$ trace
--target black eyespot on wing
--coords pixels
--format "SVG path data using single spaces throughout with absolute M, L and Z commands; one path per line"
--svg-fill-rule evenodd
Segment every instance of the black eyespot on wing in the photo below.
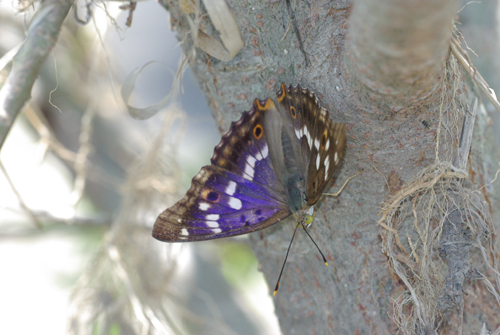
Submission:
M 259 124 L 255 126 L 253 130 L 254 137 L 257 139 L 261 139 L 259 138 L 261 137 L 263 133 L 263 129 L 261 125 Z
M 212 202 L 215 202 L 219 200 L 220 195 L 217 193 L 213 191 L 212 191 L 207 194 L 206 199 Z
M 292 118 L 296 119 L 297 115 L 296 109 L 292 106 L 290 107 L 290 111 Z

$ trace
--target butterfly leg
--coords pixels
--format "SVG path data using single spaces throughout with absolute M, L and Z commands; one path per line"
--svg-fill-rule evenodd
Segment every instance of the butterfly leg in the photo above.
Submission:
M 343 185 L 338 192 L 334 193 L 323 193 L 323 195 L 327 195 L 336 197 L 339 196 L 342 191 L 350 180 L 354 178 L 362 172 L 365 170 L 363 169 L 362 169 L 354 175 L 348 178 L 347 180 Z

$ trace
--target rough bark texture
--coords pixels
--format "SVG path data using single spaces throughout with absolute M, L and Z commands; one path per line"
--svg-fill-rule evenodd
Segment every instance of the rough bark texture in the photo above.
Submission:
M 246 45 L 231 62 L 221 62 L 197 50 L 196 58 L 191 65 L 222 132 L 226 131 L 231 121 L 238 119 L 241 112 L 250 108 L 253 98 L 274 97 L 280 83 L 299 84 L 316 92 L 334 121 L 347 123 L 347 148 L 344 160 L 336 179 L 337 186 L 363 167 L 365 171 L 353 180 L 338 198 L 325 197 L 318 203 L 315 222 L 310 232 L 328 259 L 330 267 L 324 266 L 313 244 L 302 233 L 294 242 L 278 294 L 274 300 L 283 334 L 395 334 L 398 329 L 392 318 L 394 301 L 407 287 L 392 270 L 384 251 L 380 227 L 377 222 L 382 203 L 400 190 L 403 185 L 415 179 L 418 172 L 436 161 L 436 138 L 441 140 L 439 155 L 440 161 L 451 161 L 459 141 L 463 112 L 455 119 L 449 118 L 447 137 L 437 131 L 440 113 L 466 106 L 469 93 L 460 72 L 452 66 L 447 46 L 451 35 L 452 19 L 458 6 L 456 1 L 408 1 L 403 6 L 397 1 L 359 1 L 354 9 L 350 1 L 295 1 L 295 14 L 305 53 L 311 64 L 307 66 L 293 27 L 286 31 L 291 19 L 284 1 L 228 1 Z M 467 318 L 461 320 L 456 308 L 450 311 L 451 315 L 438 326 L 424 323 L 414 333 L 432 333 L 435 326 L 442 333 L 456 334 L 459 322 L 465 334 L 478 333 L 484 321 L 491 330 L 499 326 L 499 320 L 491 310 L 497 303 L 478 282 L 470 281 L 463 287 L 473 298 L 464 297 Z M 253 246 L 270 287 L 274 287 L 294 226 L 291 220 L 251 236 Z M 491 136 L 483 115 L 479 115 L 469 173 L 472 177 L 472 188 L 488 183 L 497 168 L 491 164 L 486 165 L 484 157 L 493 155 L 483 136 Z M 189 27 L 176 0 L 164 0 L 163 4 L 171 13 L 172 24 L 178 32 L 187 53 L 193 44 L 187 35 Z M 491 188 L 482 192 L 494 217 L 497 210 L 492 199 L 488 199 Z M 217 36 L 206 17 L 201 25 L 210 35 Z

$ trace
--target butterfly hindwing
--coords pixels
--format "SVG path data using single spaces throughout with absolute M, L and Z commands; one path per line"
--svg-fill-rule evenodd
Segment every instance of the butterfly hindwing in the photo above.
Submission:
M 265 111 L 266 103 L 256 100 L 252 109 L 244 113 L 240 119 L 232 124 L 215 149 L 211 161 L 212 165 L 203 167 L 193 179 L 191 187 L 183 198 L 173 206 L 159 215 L 153 230 L 153 236 L 159 240 L 171 242 L 198 241 L 243 234 L 262 229 L 283 219 L 291 214 L 281 185 L 274 174 L 260 113 Z
M 291 86 L 287 87 L 283 83 L 280 90 L 277 94 L 279 105 L 284 115 L 292 126 L 300 147 L 301 157 L 307 164 L 303 172 L 306 183 L 306 197 L 307 203 L 311 206 L 317 202 L 326 188 L 341 160 L 345 146 L 345 124 L 334 124 L 328 114 L 327 110 L 321 107 L 317 98 L 312 92 L 299 86 L 295 87 Z
M 314 146 L 311 150 L 309 161 L 308 175 L 307 176 L 308 183 L 306 199 L 310 205 L 315 204 L 319 199 L 325 190 L 333 176 L 334 172 L 340 163 L 344 152 L 346 137 L 345 124 L 334 124 L 329 117 L 326 109 L 321 109 L 318 117 L 320 121 L 316 127 L 314 137 Z M 325 117 L 325 122 L 320 120 Z

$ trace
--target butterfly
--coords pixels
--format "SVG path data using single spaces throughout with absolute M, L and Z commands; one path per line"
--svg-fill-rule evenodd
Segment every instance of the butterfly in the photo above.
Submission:
M 250 233 L 273 225 L 293 214 L 299 224 L 306 228 L 313 222 L 314 206 L 322 195 L 342 159 L 346 140 L 345 124 L 332 122 L 326 109 L 321 107 L 317 98 L 310 90 L 299 87 L 287 86 L 283 83 L 277 94 L 277 106 L 270 98 L 254 101 L 251 109 L 243 113 L 240 119 L 233 123 L 214 150 L 210 165 L 202 167 L 192 180 L 191 187 L 182 199 L 159 215 L 153 229 L 153 237 L 164 242 L 180 242 L 201 241 Z

